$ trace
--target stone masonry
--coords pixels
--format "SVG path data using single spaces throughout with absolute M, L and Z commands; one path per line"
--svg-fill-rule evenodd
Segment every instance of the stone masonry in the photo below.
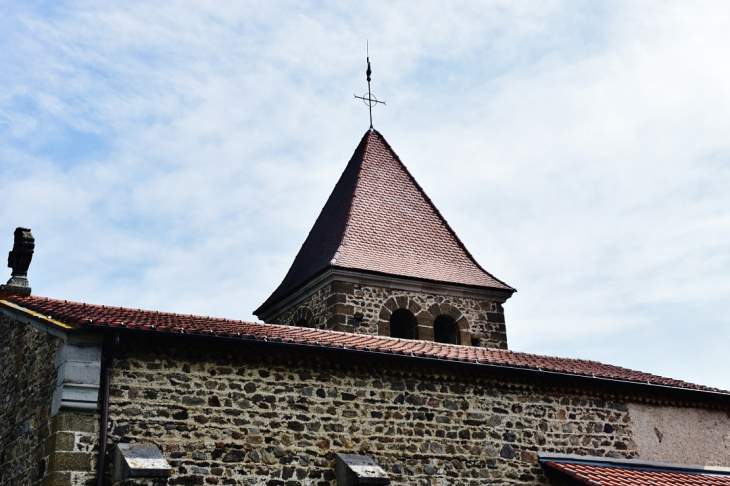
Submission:
M 92 471 L 98 448 L 98 417 L 62 413 L 52 417 L 52 399 L 57 383 L 57 371 L 54 359 L 63 344 L 62 340 L 0 314 L 0 385 L 0 483 L 4 486 L 34 485 L 67 486 L 74 484 L 84 484 L 95 476 Z
M 138 340 L 122 346 L 114 371 L 111 404 L 111 442 L 151 442 L 159 446 L 175 471 L 168 484 L 245 484 L 334 486 L 334 452 L 367 454 L 389 473 L 394 484 L 544 484 L 548 481 L 537 461 L 537 452 L 560 452 L 616 457 L 636 456 L 628 407 L 622 400 L 604 391 L 563 389 L 525 382 L 505 381 L 483 373 L 466 373 L 439 367 L 439 363 L 396 364 L 377 359 L 284 352 L 212 341 L 208 344 L 151 340 L 143 343 Z
M 456 297 L 335 281 L 325 286 L 273 319 L 273 323 L 295 325 L 303 319 L 312 327 L 350 332 L 390 336 L 390 318 L 393 311 L 407 308 L 418 320 L 417 339 L 434 341 L 434 320 L 441 315 L 451 316 L 458 326 L 461 344 L 507 349 L 507 340 L 503 307 L 499 302 L 482 301 L 464 297 Z

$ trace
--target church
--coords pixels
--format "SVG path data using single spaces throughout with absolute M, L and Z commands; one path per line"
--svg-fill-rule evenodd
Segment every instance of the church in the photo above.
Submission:
M 380 132 L 371 128 L 365 133 L 282 282 L 254 312 L 263 323 L 80 303 L 32 295 L 27 275 L 35 244 L 30 229 L 18 228 L 9 260 L 12 278 L 0 288 L 0 485 L 78 486 L 118 484 L 324 486 L 359 484 L 429 485 L 730 485 L 730 392 L 592 361 L 559 358 L 511 351 L 508 344 L 508 301 L 516 289 L 483 268 L 471 255 Z

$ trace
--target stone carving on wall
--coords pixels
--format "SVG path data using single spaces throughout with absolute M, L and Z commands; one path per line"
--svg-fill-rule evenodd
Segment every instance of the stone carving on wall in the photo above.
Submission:
M 23 289 L 29 294 L 30 288 L 27 276 L 28 269 L 31 262 L 35 246 L 35 241 L 30 229 L 19 227 L 14 231 L 14 245 L 8 256 L 8 265 L 12 270 L 11 277 L 8 281 L 6 286 L 15 289 Z

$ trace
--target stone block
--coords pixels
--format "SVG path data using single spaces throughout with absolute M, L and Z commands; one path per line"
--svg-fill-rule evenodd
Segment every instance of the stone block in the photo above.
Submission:
M 417 339 L 421 340 L 432 341 L 434 340 L 434 330 L 433 326 L 425 325 L 417 325 Z
M 52 472 L 46 474 L 41 482 L 41 486 L 73 486 L 71 472 Z
M 72 343 L 66 342 L 60 349 L 55 358 L 55 366 L 58 367 L 66 361 L 85 362 L 94 362 L 101 363 L 101 345 L 90 343 Z
M 335 304 L 332 308 L 331 312 L 334 314 L 339 314 L 351 316 L 354 315 L 354 310 L 355 312 L 354 306 L 350 305 L 342 304 Z
M 416 317 L 418 326 L 428 326 L 433 327 L 434 319 L 430 312 L 424 311 L 417 314 Z
M 377 324 L 378 328 L 378 335 L 386 336 L 390 336 L 390 322 L 387 320 L 379 320 Z
M 75 432 L 56 432 L 46 439 L 45 444 L 45 455 L 49 455 L 58 451 L 74 451 L 75 443 Z
M 52 433 L 61 431 L 78 432 L 84 432 L 93 433 L 97 432 L 97 422 L 93 417 L 74 414 L 72 413 L 61 413 L 52 418 L 51 425 Z
M 94 385 L 100 385 L 101 362 L 87 362 L 65 361 L 57 368 L 57 386 L 67 383 Z
M 505 321 L 504 314 L 500 313 L 492 312 L 488 312 L 487 315 L 489 322 L 500 323 L 504 323 Z
M 418 314 L 422 309 L 420 305 L 416 302 L 411 300 L 408 304 L 408 310 L 409 310 L 414 314 Z
M 399 308 L 398 304 L 395 299 L 391 298 L 385 302 L 384 307 L 391 311 L 392 312 L 398 309 Z
M 336 281 L 331 284 L 330 288 L 332 293 L 337 293 L 350 294 L 350 295 L 354 293 L 354 284 L 338 281 Z
M 93 458 L 91 453 L 85 452 L 73 452 L 63 451 L 61 452 L 57 452 L 49 456 L 48 468 L 49 472 L 68 471 L 91 471 Z
M 68 383 L 64 383 L 55 389 L 52 399 L 51 415 L 54 416 L 59 413 L 68 412 L 73 412 L 83 414 L 91 414 L 96 411 L 98 402 L 99 387 L 96 385 L 88 385 Z
M 340 314 L 336 315 L 334 315 L 327 319 L 326 323 L 326 327 L 327 329 L 331 329 L 338 325 L 346 324 L 347 322 L 347 316 Z
M 459 332 L 459 343 L 463 345 L 469 346 L 473 345 L 472 342 L 472 337 L 471 333 L 467 330 L 461 329 Z M 478 343 L 478 337 L 477 339 L 476 337 L 477 341 Z
M 328 296 L 326 300 L 325 299 L 325 304 L 327 307 L 331 307 L 339 303 L 346 303 L 347 301 L 347 296 L 344 294 L 335 294 Z

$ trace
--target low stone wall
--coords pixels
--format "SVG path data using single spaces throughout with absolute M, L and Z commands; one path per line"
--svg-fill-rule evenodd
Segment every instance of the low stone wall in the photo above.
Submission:
M 301 354 L 288 348 L 245 344 L 231 345 L 220 339 L 203 344 L 180 340 L 129 342 L 124 340 L 114 370 L 111 405 L 111 442 L 151 442 L 159 446 L 176 471 L 169 484 L 205 484 L 334 485 L 334 452 L 344 452 L 371 455 L 391 476 L 394 484 L 486 484 L 542 484 L 548 481 L 537 461 L 537 452 L 575 453 L 626 458 L 637 454 L 627 404 L 597 392 L 554 389 L 533 383 L 503 382 L 482 372 L 465 373 L 463 367 L 443 369 L 438 363 L 402 359 L 391 362 L 364 356 Z
M 435 318 L 444 314 L 453 318 L 460 330 L 460 344 L 507 349 L 507 340 L 503 306 L 499 303 L 460 297 L 454 297 L 418 292 L 339 282 L 332 282 L 274 319 L 275 323 L 295 325 L 303 318 L 313 327 L 369 334 L 390 335 L 390 319 L 392 312 L 398 309 L 407 309 L 413 313 L 418 322 L 418 339 L 434 340 L 433 327 Z
M 49 458 L 44 446 L 45 442 L 52 434 L 51 419 L 52 396 L 56 385 L 56 373 L 54 358 L 61 344 L 60 340 L 30 326 L 17 322 L 0 313 L 0 484 L 7 486 L 39 484 L 50 468 Z

